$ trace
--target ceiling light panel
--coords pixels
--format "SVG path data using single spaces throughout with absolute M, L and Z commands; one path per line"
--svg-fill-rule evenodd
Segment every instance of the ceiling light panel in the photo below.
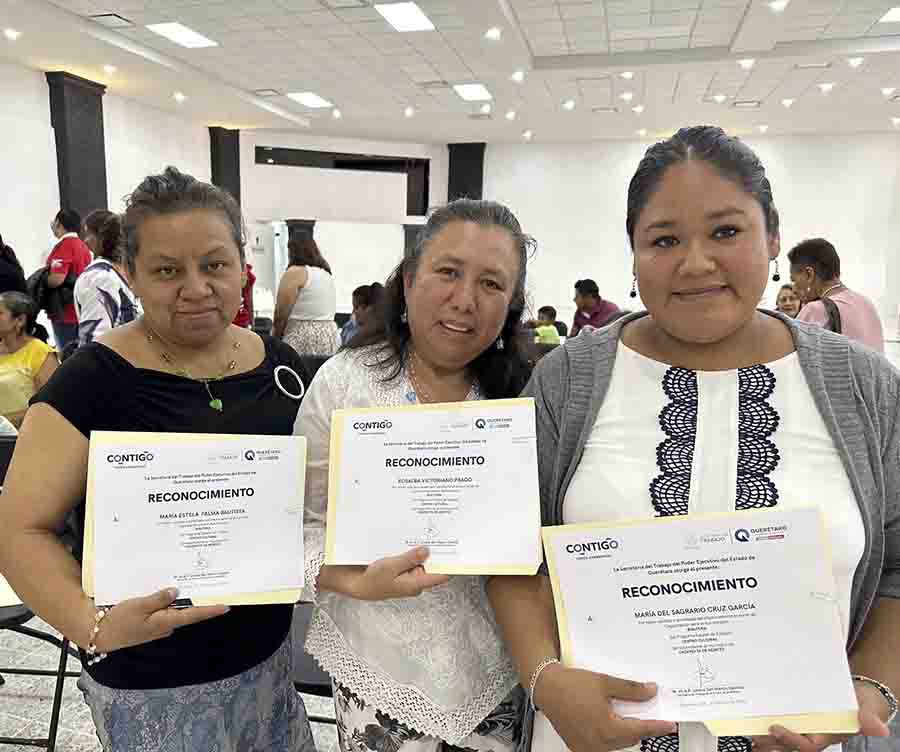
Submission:
M 151 24 L 146 26 L 147 29 L 183 47 L 192 49 L 196 48 L 217 47 L 218 43 L 181 24 L 176 22 L 169 23 Z
M 316 109 L 333 107 L 332 103 L 313 92 L 300 92 L 298 93 L 288 93 L 287 97 L 301 104 L 306 107 Z
M 452 86 L 457 93 L 464 101 L 488 101 L 492 99 L 492 95 L 483 84 L 477 83 L 471 83 L 467 84 L 459 84 Z
M 432 31 L 436 27 L 415 2 L 400 2 L 402 3 L 378 4 L 374 5 L 375 10 L 398 32 Z

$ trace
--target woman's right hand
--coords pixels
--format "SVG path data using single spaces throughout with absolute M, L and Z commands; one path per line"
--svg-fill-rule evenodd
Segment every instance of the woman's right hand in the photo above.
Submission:
M 382 558 L 365 567 L 334 567 L 336 577 L 328 579 L 332 582 L 324 583 L 320 577 L 320 586 L 343 593 L 359 600 L 375 601 L 419 596 L 425 590 L 445 584 L 450 580 L 447 576 L 426 573 L 423 566 L 429 554 L 427 547 L 419 547 L 397 556 Z
M 662 721 L 644 721 L 620 717 L 612 708 L 611 700 L 648 701 L 656 695 L 657 687 L 651 683 L 646 684 L 579 669 L 565 667 L 560 664 L 552 664 L 542 672 L 535 688 L 535 704 L 546 716 L 571 752 L 606 752 L 624 749 L 639 744 L 641 739 L 674 733 L 678 728 L 674 723 Z
M 168 637 L 177 629 L 223 615 L 230 609 L 226 606 L 192 607 L 181 609 L 169 608 L 177 597 L 178 591 L 172 587 L 148 596 L 126 600 L 112 607 L 100 623 L 100 627 L 95 643 L 98 653 L 105 653 L 150 642 Z

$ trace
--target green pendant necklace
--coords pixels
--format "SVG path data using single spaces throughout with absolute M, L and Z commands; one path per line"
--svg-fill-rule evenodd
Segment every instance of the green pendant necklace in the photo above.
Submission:
M 169 353 L 160 348 L 159 352 L 163 361 L 174 370 L 176 375 L 202 383 L 206 390 L 209 397 L 209 408 L 221 413 L 224 409 L 224 405 L 221 399 L 214 396 L 210 388 L 210 383 L 221 381 L 226 375 L 234 370 L 237 364 L 235 359 L 230 360 L 224 370 L 217 376 L 210 378 L 198 378 L 193 376 L 184 368 L 178 365 Z M 144 325 L 147 331 L 147 340 L 152 346 L 157 339 L 162 347 L 165 342 L 145 322 Z M 240 344 L 236 339 L 231 347 L 235 352 L 240 348 Z

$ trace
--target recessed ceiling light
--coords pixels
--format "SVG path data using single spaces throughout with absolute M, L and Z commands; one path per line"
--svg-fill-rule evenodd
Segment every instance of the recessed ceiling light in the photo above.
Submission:
M 106 74 L 111 75 L 117 72 L 117 67 L 113 65 L 105 65 L 104 64 L 103 69 Z
M 186 96 L 181 92 L 180 91 L 176 91 L 173 95 L 173 97 L 177 103 L 182 103 L 186 100 Z
M 830 82 L 824 83 L 817 84 L 823 94 L 829 94 L 833 89 L 835 84 Z
M 641 114 L 643 113 L 645 109 L 644 105 L 638 105 L 634 107 L 631 110 L 637 114 Z
M 628 80 L 632 80 L 635 74 L 631 71 L 625 71 L 620 74 L 620 75 L 623 79 Z
M 576 106 L 576 103 L 574 99 L 566 99 L 562 104 L 563 109 L 570 111 L 574 110 Z
M 721 94 L 718 94 L 713 97 L 713 99 L 715 102 L 720 104 L 725 102 L 727 98 L 726 96 Z
M 782 100 L 782 104 L 785 108 L 789 108 L 794 104 L 795 100 L 795 99 L 791 98 L 787 98 Z
M 15 29 L 11 28 L 6 28 L 3 33 L 6 39 L 10 41 L 15 41 L 21 36 L 21 32 Z
M 769 127 L 768 125 L 759 125 L 758 128 L 761 133 L 765 133 L 768 131 Z
M 404 111 L 404 116 L 407 118 L 412 118 L 415 114 L 415 109 L 411 106 L 407 106 Z
M 270 158 L 268 158 L 267 161 L 268 164 L 274 164 L 274 159 Z
M 861 66 L 865 58 L 859 57 L 855 57 L 853 58 L 849 58 L 847 62 L 853 68 L 857 68 Z
M 894 126 L 895 127 L 900 127 L 900 117 L 892 117 L 891 119 Z
M 831 62 L 815 62 L 813 63 L 800 63 L 795 65 L 795 68 L 799 70 L 820 69 L 827 69 L 831 67 Z
M 492 109 L 492 108 L 490 103 L 486 103 L 481 106 L 480 111 L 482 114 L 487 115 L 491 113 Z
M 900 22 L 900 7 L 892 7 L 879 21 L 879 23 L 895 23 Z
M 430 31 L 435 29 L 433 24 L 415 2 L 399 2 L 401 3 L 378 4 L 374 5 L 375 10 L 398 32 Z
M 886 97 L 890 97 L 896 91 L 896 87 L 886 87 L 881 89 L 881 93 Z
M 739 109 L 759 109 L 762 103 L 758 100 L 742 100 L 733 102 L 732 107 Z
M 502 37 L 502 30 L 498 27 L 491 27 L 484 33 L 484 38 L 490 41 L 500 41 Z
M 218 43 L 179 23 L 178 22 L 169 23 L 151 24 L 146 26 L 147 29 L 181 46 L 188 48 L 201 48 L 218 46 Z
M 316 93 L 307 91 L 308 92 L 301 92 L 287 93 L 287 97 L 301 104 L 306 107 L 315 109 L 322 108 L 328 108 L 334 106 L 331 102 L 323 98 Z
M 517 114 L 514 110 L 510 110 L 505 114 L 506 119 L 512 121 L 516 119 Z
M 627 91 L 623 92 L 620 96 L 621 99 L 627 102 L 632 100 L 634 96 L 633 92 Z
M 337 120 L 342 118 L 342 114 L 340 110 L 341 109 L 335 108 L 332 111 L 332 117 Z
M 523 137 L 526 141 L 530 141 L 533 137 L 533 132 L 530 130 L 525 130 L 522 135 Z
M 464 101 L 480 101 L 491 100 L 492 96 L 483 84 L 477 83 L 472 83 L 468 84 L 459 84 L 452 86 L 457 93 Z
M 755 59 L 742 59 L 737 62 L 743 70 L 748 70 L 752 69 L 755 63 Z
M 789 0 L 773 0 L 768 3 L 771 10 L 776 13 L 780 13 L 784 11 L 789 3 Z
M 524 81 L 525 75 L 524 71 L 520 70 L 516 70 L 511 76 L 511 80 L 517 83 L 520 83 Z
M 637 131 L 637 135 L 641 137 L 645 137 L 647 134 L 647 130 L 643 128 Z

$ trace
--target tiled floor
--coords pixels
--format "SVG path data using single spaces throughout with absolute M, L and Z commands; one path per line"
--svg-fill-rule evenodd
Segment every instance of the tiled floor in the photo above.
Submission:
M 5 675 L 6 683 L 0 687 L 0 736 L 13 737 L 46 738 L 48 731 L 56 678 Z M 56 750 L 60 752 L 100 752 L 101 748 L 95 734 L 90 714 L 76 686 L 77 679 L 66 679 L 63 697 Z M 0 668 L 31 668 L 56 670 L 59 659 L 59 650 L 49 644 L 3 629 L 0 633 Z M 336 752 L 337 746 L 334 726 L 312 724 L 318 752 Z M 333 717 L 334 711 L 331 699 L 303 696 L 309 714 Z M 32 628 L 54 633 L 46 624 L 36 618 L 26 624 Z M 0 751 L 26 750 L 30 748 L 4 744 L 0 744 Z M 79 671 L 79 665 L 75 659 L 70 659 L 68 667 L 70 671 Z

